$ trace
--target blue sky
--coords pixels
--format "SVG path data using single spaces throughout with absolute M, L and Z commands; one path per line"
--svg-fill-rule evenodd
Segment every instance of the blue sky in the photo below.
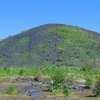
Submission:
M 0 39 L 3 39 L 11 35 L 14 35 L 24 30 L 35 27 L 41 25 L 49 23 L 57 23 L 73 25 L 78 26 L 91 30 L 95 31 L 100 32 L 100 0 L 0 0 Z

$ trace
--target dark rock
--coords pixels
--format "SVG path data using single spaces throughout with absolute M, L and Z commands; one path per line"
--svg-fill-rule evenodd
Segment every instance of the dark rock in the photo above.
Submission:
M 75 85 L 68 87 L 71 89 L 76 89 L 80 91 L 85 91 L 85 86 L 81 85 Z
M 73 88 L 74 89 L 78 89 L 78 86 L 75 85 Z
M 83 87 L 86 89 L 90 89 L 90 87 L 88 86 Z
M 36 84 L 35 83 L 31 83 L 31 85 L 36 86 Z
M 42 80 L 40 78 L 36 77 L 34 79 L 35 81 L 40 82 Z
M 78 90 L 81 91 L 85 91 L 84 87 L 82 86 L 78 86 Z
M 25 91 L 25 94 L 28 95 L 29 93 L 29 96 L 40 96 L 41 95 L 41 91 L 39 87 L 35 85 L 34 85 L 27 87 Z

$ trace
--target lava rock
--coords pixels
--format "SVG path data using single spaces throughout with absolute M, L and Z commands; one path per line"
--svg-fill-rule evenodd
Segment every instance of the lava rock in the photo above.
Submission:
M 41 91 L 39 87 L 35 85 L 33 85 L 28 87 L 27 87 L 25 91 L 25 94 L 29 94 L 29 96 L 40 96 L 41 95 Z

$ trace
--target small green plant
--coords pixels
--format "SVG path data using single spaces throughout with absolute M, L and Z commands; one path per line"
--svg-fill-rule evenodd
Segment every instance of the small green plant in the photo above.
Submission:
M 21 77 L 24 73 L 24 69 L 22 69 L 19 71 L 19 75 L 21 75 Z
M 95 85 L 95 88 L 97 88 L 93 90 L 93 92 L 96 96 L 100 97 L 100 75 Z
M 4 89 L 0 88 L 0 94 L 2 94 L 3 90 Z
M 86 80 L 86 85 L 89 86 L 90 89 L 93 84 L 93 78 L 92 78 L 88 76 L 84 79 Z
M 70 95 L 70 91 L 68 85 L 66 85 L 68 84 L 64 85 L 63 90 L 63 92 L 65 96 L 69 96 Z
M 12 84 L 10 85 L 9 85 L 7 90 L 7 94 L 12 95 L 16 95 L 17 93 L 16 86 Z
M 65 79 L 65 75 L 61 70 L 57 70 L 53 76 L 52 75 L 52 80 L 56 81 L 54 82 L 57 83 L 61 83 L 62 84 L 63 83 Z
M 50 83 L 48 87 L 49 88 L 49 92 L 50 92 L 55 95 L 60 92 L 60 89 L 61 85 L 59 84 Z

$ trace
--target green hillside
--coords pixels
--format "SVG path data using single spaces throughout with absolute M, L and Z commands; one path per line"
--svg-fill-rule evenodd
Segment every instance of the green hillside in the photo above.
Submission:
M 46 24 L 35 28 L 24 31 L 14 36 L 11 36 L 5 39 L 0 42 L 0 66 L 3 67 L 5 66 L 10 67 L 24 67 L 22 66 L 29 67 L 50 66 L 61 66 L 76 67 L 80 67 L 85 63 L 90 63 L 95 67 L 99 67 L 100 65 L 100 34 L 95 32 L 90 31 L 85 29 L 74 26 L 59 24 Z

